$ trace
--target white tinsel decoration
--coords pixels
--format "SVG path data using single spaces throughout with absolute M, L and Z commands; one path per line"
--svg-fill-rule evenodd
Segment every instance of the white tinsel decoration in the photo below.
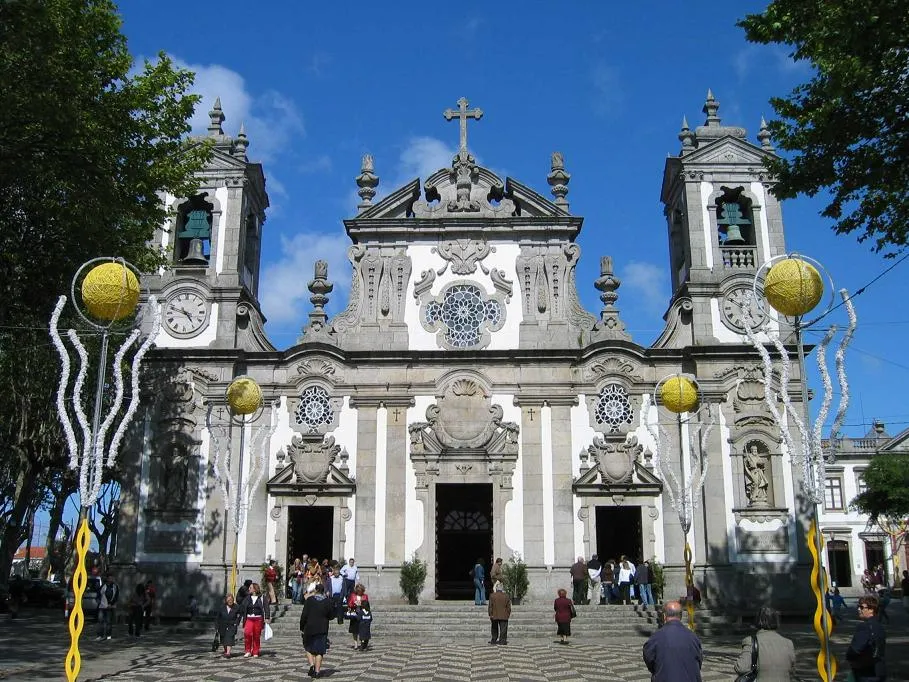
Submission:
M 69 468 L 78 472 L 80 503 L 82 507 L 91 507 L 97 502 L 101 491 L 103 468 L 114 466 L 122 438 L 138 408 L 140 371 L 142 359 L 153 343 L 160 328 L 161 317 L 155 296 L 149 297 L 143 312 L 150 315 L 151 323 L 149 333 L 134 355 L 131 364 L 131 398 L 127 409 L 118 420 L 124 397 L 123 359 L 141 335 L 139 327 L 133 330 L 115 353 L 111 367 L 115 391 L 105 415 L 99 415 L 100 421 L 97 433 L 93 433 L 84 405 L 83 390 L 89 367 L 89 355 L 75 329 L 67 330 L 66 335 L 79 358 L 79 367 L 72 389 L 72 394 L 68 395 L 72 363 L 66 346 L 59 332 L 59 321 L 67 300 L 67 296 L 60 296 L 51 317 L 49 329 L 52 342 L 60 357 L 61 375 L 56 397 L 56 407 L 63 429 L 69 454 Z M 69 402 L 82 434 L 82 444 L 80 448 L 70 415 Z M 116 421 L 117 425 L 112 439 L 107 442 L 107 434 Z
M 845 418 L 849 400 L 849 391 L 845 368 L 845 352 L 852 339 L 857 323 L 855 310 L 847 290 L 839 290 L 849 321 L 849 325 L 835 353 L 835 361 L 840 392 L 840 400 L 828 443 L 830 450 L 826 455 L 823 451 L 822 429 L 828 415 L 833 396 L 833 387 L 826 360 L 826 351 L 838 331 L 837 325 L 831 325 L 817 347 L 816 360 L 823 390 L 821 405 L 815 422 L 810 426 L 803 417 L 803 413 L 792 405 L 789 392 L 792 362 L 779 334 L 766 324 L 760 329 L 767 337 L 780 357 L 778 376 L 778 392 L 774 390 L 774 364 L 769 352 L 745 317 L 745 328 L 748 338 L 761 357 L 764 371 L 764 400 L 793 462 L 802 469 L 802 490 L 813 503 L 819 504 L 823 499 L 827 462 L 832 460 L 837 438 Z M 799 443 L 794 440 L 791 430 L 793 423 L 800 434 Z M 786 421 L 777 406 L 777 400 L 783 402 Z
M 662 426 L 657 427 L 650 421 L 651 396 L 645 395 L 642 402 L 641 415 L 641 423 L 653 439 L 655 446 L 653 457 L 654 472 L 663 482 L 672 508 L 677 514 L 684 533 L 688 533 L 691 527 L 694 513 L 697 509 L 700 502 L 700 492 L 705 482 L 709 464 L 707 447 L 713 426 L 709 404 L 697 412 L 704 416 L 696 423 L 689 419 L 689 447 L 687 472 L 685 466 L 680 466 L 683 477 L 680 482 L 671 465 L 669 449 L 670 438 Z M 680 451 L 679 460 L 681 465 L 684 454 Z

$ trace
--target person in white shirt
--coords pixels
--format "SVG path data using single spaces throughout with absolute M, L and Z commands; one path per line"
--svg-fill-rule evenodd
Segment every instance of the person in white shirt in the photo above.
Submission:
M 621 602 L 627 605 L 631 605 L 631 587 L 636 570 L 635 566 L 623 554 L 619 564 L 618 578 Z
M 355 586 L 359 581 L 359 570 L 352 556 L 347 563 L 340 570 L 340 574 L 344 581 L 344 585 L 342 593 L 342 597 L 346 600 L 349 595 L 353 592 Z

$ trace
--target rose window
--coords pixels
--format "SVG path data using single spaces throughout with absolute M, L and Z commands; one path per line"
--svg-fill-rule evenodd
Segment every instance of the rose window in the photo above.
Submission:
M 444 293 L 441 301 L 430 301 L 425 305 L 424 321 L 429 326 L 445 325 L 445 339 L 452 348 L 468 348 L 480 345 L 484 324 L 496 329 L 502 321 L 503 313 L 501 304 L 495 300 L 485 300 L 482 292 L 478 287 L 468 284 L 456 284 L 448 288 Z
M 627 393 L 623 387 L 617 384 L 610 384 L 604 388 L 600 394 L 595 407 L 595 419 L 598 424 L 607 426 L 611 433 L 617 432 L 622 425 L 631 423 L 633 418 L 632 409 Z
M 329 396 L 326 390 L 318 386 L 313 386 L 304 390 L 294 414 L 297 424 L 308 426 L 313 429 L 330 424 L 333 419 L 333 411 L 329 401 Z

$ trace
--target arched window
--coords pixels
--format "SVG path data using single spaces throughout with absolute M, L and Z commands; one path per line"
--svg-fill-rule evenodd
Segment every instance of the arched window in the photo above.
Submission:
M 716 201 L 717 228 L 719 244 L 725 246 L 755 246 L 754 224 L 751 201 L 743 195 L 744 187 L 731 188 L 722 187 L 723 193 Z
M 175 263 L 186 265 L 207 265 L 210 259 L 211 251 L 211 241 L 213 218 L 213 205 L 205 201 L 204 196 L 196 196 L 181 206 L 177 218 L 177 226 L 174 253 Z

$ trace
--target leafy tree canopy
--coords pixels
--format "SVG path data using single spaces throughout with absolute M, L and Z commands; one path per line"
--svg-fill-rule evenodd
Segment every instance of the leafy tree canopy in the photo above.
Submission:
M 874 519 L 883 518 L 900 519 L 909 518 L 909 453 L 888 453 L 876 455 L 871 461 L 863 476 L 867 489 L 853 500 L 852 506 Z
M 875 250 L 891 257 L 905 247 L 909 238 L 909 0 L 773 0 L 763 13 L 749 15 L 739 22 L 749 41 L 766 44 L 777 43 L 791 47 L 794 60 L 806 60 L 814 69 L 814 78 L 794 89 L 787 98 L 772 98 L 771 103 L 780 118 L 769 123 L 777 146 L 794 154 L 771 164 L 779 180 L 774 192 L 783 199 L 828 189 L 833 198 L 821 214 L 835 221 L 834 229 L 839 234 L 856 233 L 860 241 L 870 240 Z

